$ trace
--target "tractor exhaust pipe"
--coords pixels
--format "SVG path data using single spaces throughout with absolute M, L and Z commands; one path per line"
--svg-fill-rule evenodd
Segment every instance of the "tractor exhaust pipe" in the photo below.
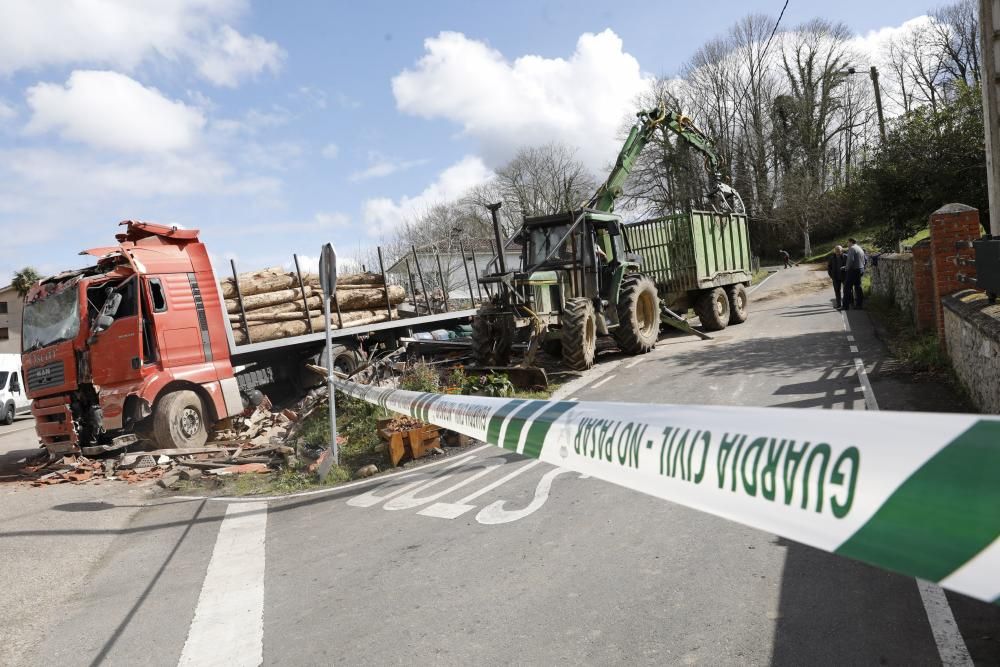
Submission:
M 488 204 L 487 207 L 491 213 L 494 233 L 497 249 L 497 260 L 499 269 L 501 274 L 507 273 L 505 262 L 504 253 L 504 248 L 501 237 L 497 212 L 502 207 L 502 202 L 498 202 L 493 204 Z

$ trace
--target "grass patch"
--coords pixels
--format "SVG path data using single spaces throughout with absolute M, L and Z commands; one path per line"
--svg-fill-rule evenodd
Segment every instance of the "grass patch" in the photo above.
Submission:
M 848 243 L 848 238 L 855 238 L 866 252 L 871 252 L 874 248 L 874 237 L 881 227 L 873 226 L 852 231 L 841 237 L 836 237 L 813 241 L 814 254 L 799 261 L 799 263 L 816 263 L 825 262 L 835 245 L 841 245 L 846 250 Z
M 952 367 L 946 352 L 942 349 L 938 337 L 933 333 L 917 331 L 910 315 L 894 307 L 886 298 L 878 296 L 866 296 L 865 307 L 873 318 L 886 330 L 888 340 L 885 341 L 893 355 L 917 371 L 941 373 L 952 375 Z
M 754 285 L 758 284 L 764 280 L 772 272 L 765 270 L 759 270 L 754 272 L 752 277 L 751 284 Z

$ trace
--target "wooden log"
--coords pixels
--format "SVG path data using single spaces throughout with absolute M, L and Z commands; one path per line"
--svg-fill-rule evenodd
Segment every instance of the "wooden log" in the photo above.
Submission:
M 362 309 L 374 309 L 386 306 L 385 293 L 382 287 L 377 288 L 337 290 L 337 301 L 341 312 Z M 391 285 L 388 289 L 390 304 L 394 306 L 405 301 L 405 289 L 401 286 Z
M 239 274 L 240 291 L 244 297 L 277 290 L 291 288 L 297 281 L 292 274 L 285 271 L 280 267 L 272 267 L 258 271 Z M 236 299 L 237 293 L 233 279 L 229 277 L 219 281 L 225 299 Z
M 301 305 L 301 291 L 296 288 L 266 292 L 249 296 L 244 295 L 243 301 L 244 309 L 248 311 L 271 307 L 296 301 Z M 237 299 L 226 299 L 225 302 L 228 313 L 239 313 L 239 305 Z M 314 291 L 312 287 L 306 286 L 305 293 L 307 298 L 313 295 Z
M 267 319 L 277 315 L 291 315 L 291 318 L 275 318 L 279 319 L 292 319 L 304 317 L 303 304 L 301 299 L 283 303 L 275 306 L 247 311 L 247 321 Z M 314 316 L 321 314 L 323 309 L 321 297 L 314 292 L 313 296 L 307 298 L 310 314 Z M 233 322 L 240 322 L 240 315 L 236 313 L 229 313 L 229 319 Z
M 255 324 L 250 324 L 250 332 L 254 342 L 261 342 L 309 334 L 307 321 L 303 318 L 297 320 Z M 343 314 L 343 323 L 345 328 L 380 322 L 389 320 L 389 314 L 385 311 L 362 310 Z M 233 326 L 234 339 L 237 345 L 246 344 L 246 336 L 242 328 Z M 314 331 L 322 331 L 325 324 L 324 317 L 312 317 L 312 324 Z M 337 318 L 332 317 L 332 329 L 338 329 Z M 397 317 L 394 311 L 393 318 Z
M 338 289 L 343 285 L 361 285 L 382 286 L 384 283 L 382 276 L 378 273 L 366 272 L 368 273 L 340 274 L 337 277 L 337 283 Z M 318 286 L 320 282 L 318 274 L 303 274 L 303 281 L 308 284 Z

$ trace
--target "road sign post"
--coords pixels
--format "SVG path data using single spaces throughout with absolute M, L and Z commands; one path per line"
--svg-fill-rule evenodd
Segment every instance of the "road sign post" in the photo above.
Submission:
M 332 352 L 332 328 L 330 301 L 335 295 L 337 278 L 336 273 L 336 252 L 332 245 L 328 243 L 322 247 L 319 265 L 321 287 L 324 293 L 323 304 L 326 333 L 326 356 L 330 435 L 330 453 L 317 469 L 319 480 L 324 480 L 333 464 L 339 465 L 339 450 L 336 439 L 335 379 Z

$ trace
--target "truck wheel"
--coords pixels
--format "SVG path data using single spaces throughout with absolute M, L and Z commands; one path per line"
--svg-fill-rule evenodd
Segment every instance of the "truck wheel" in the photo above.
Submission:
M 614 331 L 614 337 L 620 349 L 625 353 L 634 355 L 647 353 L 655 346 L 659 332 L 659 299 L 655 283 L 650 278 L 643 276 L 628 276 L 622 282 L 617 309 L 618 313 L 619 325 Z
M 14 421 L 15 413 L 15 408 L 13 403 L 8 403 L 5 407 L 5 409 L 2 420 L 3 424 L 7 425 L 11 425 Z
M 596 353 L 596 317 L 592 301 L 586 298 L 574 298 L 568 300 L 561 315 L 562 333 L 562 357 L 565 364 L 573 370 L 585 370 L 593 366 Z
M 484 303 L 479 309 L 473 320 L 472 327 L 473 353 L 477 364 L 481 366 L 505 366 L 509 365 L 514 332 L 512 318 L 502 315 L 500 310 L 491 303 Z
M 749 313 L 749 296 L 746 288 L 741 282 L 728 287 L 727 286 L 726 291 L 730 306 L 729 324 L 741 324 L 747 320 Z
M 721 288 L 714 288 L 699 295 L 694 308 L 700 319 L 703 328 L 709 331 L 717 331 L 726 328 L 730 320 L 730 304 L 726 292 Z
M 162 399 L 154 414 L 153 425 L 153 438 L 159 448 L 167 449 L 178 448 L 194 448 L 203 447 L 207 440 L 206 410 L 201 399 L 195 392 L 188 390 L 180 390 L 169 394 Z

